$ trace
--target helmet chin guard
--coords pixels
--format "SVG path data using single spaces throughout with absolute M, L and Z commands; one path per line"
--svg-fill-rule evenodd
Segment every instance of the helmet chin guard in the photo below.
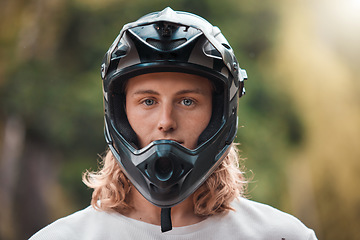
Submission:
M 171 207 L 181 202 L 194 192 L 218 166 L 223 158 L 227 155 L 228 147 L 224 148 L 224 151 L 218 152 L 216 148 L 212 147 L 218 145 L 217 141 L 222 141 L 221 135 L 225 135 L 227 131 L 234 131 L 237 129 L 227 129 L 220 135 L 216 141 L 208 141 L 196 149 L 192 150 L 188 149 L 176 142 L 171 140 L 158 140 L 151 143 L 143 149 L 137 150 L 130 146 L 124 147 L 132 149 L 128 152 L 127 149 L 116 150 L 111 143 L 110 148 L 123 169 L 132 183 L 143 196 L 149 201 L 158 207 L 165 208 Z M 233 141 L 230 138 L 228 143 L 223 142 L 222 145 L 227 146 Z M 209 159 L 208 155 L 216 155 L 215 159 Z M 120 161 L 125 158 L 129 161 Z M 114 141 L 121 141 L 120 138 Z
M 227 154 L 237 132 L 237 110 L 238 98 L 245 93 L 244 82 L 247 78 L 245 70 L 241 69 L 229 44 L 218 28 L 213 26 L 204 19 L 196 15 L 167 8 L 162 11 L 149 14 L 132 23 L 126 24 L 105 55 L 101 70 L 103 85 L 105 116 L 105 138 L 108 145 L 123 171 L 139 192 L 151 203 L 164 209 L 172 207 L 181 202 L 198 189 L 220 164 L 223 159 Z M 172 140 L 157 140 L 152 142 L 144 148 L 139 149 L 137 138 L 127 119 L 124 107 L 125 103 L 124 85 L 129 78 L 139 75 L 154 72 L 180 72 L 198 75 L 208 78 L 214 85 L 212 117 L 208 126 L 199 137 L 198 146 L 191 150 Z

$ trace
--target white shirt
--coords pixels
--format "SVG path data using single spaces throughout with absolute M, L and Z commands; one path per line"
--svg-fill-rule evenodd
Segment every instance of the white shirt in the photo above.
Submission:
M 59 240 L 63 239 L 70 240 L 87 239 L 85 240 L 100 239 L 110 240 L 135 239 L 146 240 L 144 239 L 160 240 L 164 239 L 171 240 L 200 239 L 214 240 L 241 239 L 252 240 L 250 239 L 283 240 L 310 240 L 317 239 L 314 232 L 308 228 L 296 218 L 288 214 L 266 205 L 242 198 L 238 200 L 234 201 L 232 205 L 236 210 L 216 215 L 208 218 L 199 223 L 183 227 L 174 227 L 171 231 L 163 233 L 161 231 L 160 226 L 154 225 L 126 217 L 116 212 L 110 212 L 98 211 L 90 206 L 85 209 L 58 220 L 36 233 L 30 240 Z

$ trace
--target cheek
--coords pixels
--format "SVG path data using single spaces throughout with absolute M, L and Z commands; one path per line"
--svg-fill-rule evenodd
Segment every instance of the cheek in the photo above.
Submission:
M 187 127 L 196 133 L 201 133 L 208 125 L 210 120 L 210 116 L 206 115 L 197 115 L 190 117 L 186 118 L 187 122 L 188 122 L 187 124 L 188 126 Z
M 132 106 L 129 106 L 127 103 L 126 108 L 126 112 L 128 120 L 130 124 L 130 125 L 137 134 L 143 131 L 144 121 L 144 117 L 142 113 Z
M 126 111 L 127 117 L 130 124 L 136 135 L 139 142 L 139 147 L 142 148 L 146 146 L 148 141 L 147 136 L 149 136 L 149 119 L 146 118 L 146 115 L 142 114 L 142 112 L 137 111 L 130 107 L 131 108 L 127 108 L 132 110 Z M 148 123 L 146 124 L 143 123 Z
M 201 122 L 201 126 L 200 127 L 202 130 L 203 131 L 208 125 L 210 121 L 212 114 L 212 104 L 208 104 L 210 105 L 205 106 L 203 110 L 199 115 L 199 121 Z
M 185 120 L 187 123 L 185 127 L 186 131 L 188 132 L 188 136 L 192 136 L 193 140 L 193 141 L 197 142 L 198 138 L 208 125 L 210 121 L 211 115 L 211 106 L 197 111 L 191 116 L 187 116 L 186 115 Z

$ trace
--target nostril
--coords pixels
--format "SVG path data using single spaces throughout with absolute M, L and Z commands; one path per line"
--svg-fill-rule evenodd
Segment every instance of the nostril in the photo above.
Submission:
M 173 174 L 174 170 L 174 166 L 172 161 L 168 158 L 158 158 L 160 159 L 156 160 L 155 167 L 155 176 L 161 181 L 166 181 L 170 179 Z
M 158 126 L 158 129 L 163 132 L 172 132 L 174 129 L 175 131 L 176 125 L 174 121 L 161 121 Z

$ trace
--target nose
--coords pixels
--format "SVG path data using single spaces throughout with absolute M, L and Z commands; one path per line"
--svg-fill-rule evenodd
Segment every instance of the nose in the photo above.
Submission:
M 173 107 L 171 104 L 164 104 L 161 108 L 161 110 L 158 122 L 158 130 L 162 131 L 163 132 L 169 132 L 174 131 L 177 127 L 177 123 Z

